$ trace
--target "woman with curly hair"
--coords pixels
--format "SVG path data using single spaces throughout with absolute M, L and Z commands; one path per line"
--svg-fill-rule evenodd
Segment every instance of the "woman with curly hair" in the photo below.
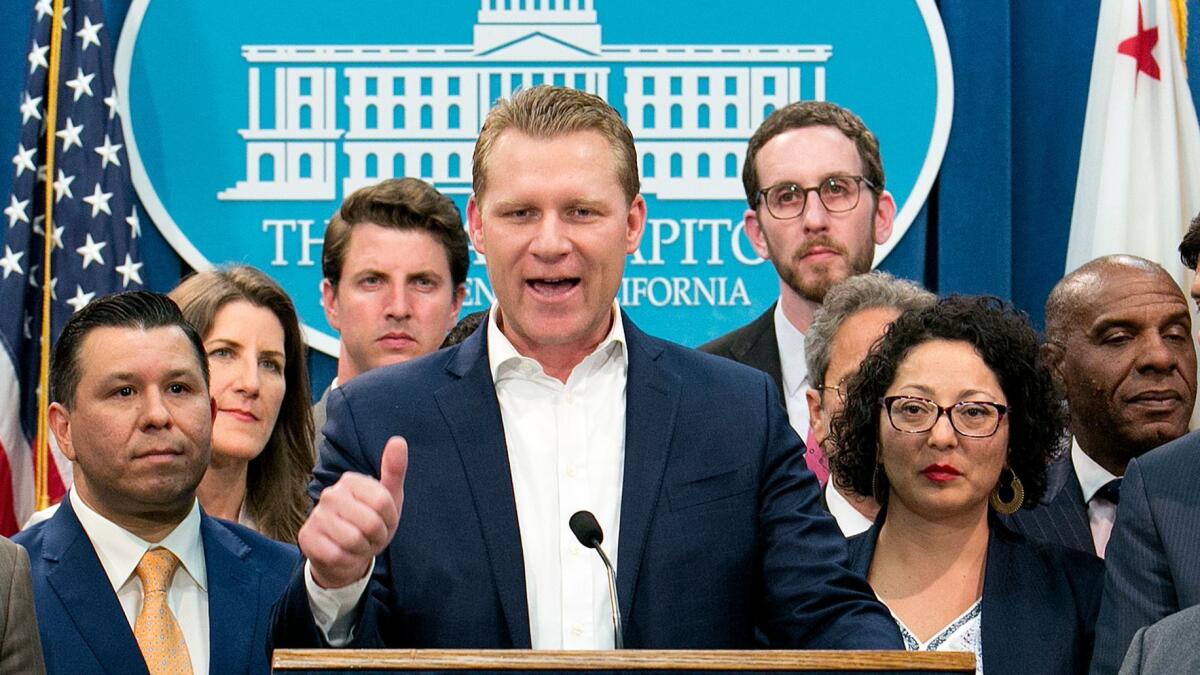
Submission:
M 930 307 L 904 313 L 892 325 L 849 384 L 843 414 L 832 422 L 838 452 L 832 456 L 833 474 L 851 490 L 873 496 L 883 507 L 874 527 L 850 541 L 851 565 L 866 578 L 897 620 L 909 650 L 974 651 L 979 673 L 1087 673 L 1104 567 L 1098 558 L 1049 544 L 1035 543 L 1007 529 L 995 515 L 1035 506 L 1045 489 L 1047 465 L 1064 450 L 1063 410 L 1040 358 L 1037 336 L 1023 315 L 995 298 L 950 297 Z
M 210 391 L 218 409 L 213 423 L 211 464 L 196 492 L 202 506 L 208 514 L 244 524 L 271 538 L 294 544 L 310 504 L 306 489 L 314 463 L 313 426 L 304 348 L 296 311 L 289 297 L 275 282 L 254 267 L 240 265 L 197 273 L 186 279 L 169 294 L 204 340 L 211 374 Z

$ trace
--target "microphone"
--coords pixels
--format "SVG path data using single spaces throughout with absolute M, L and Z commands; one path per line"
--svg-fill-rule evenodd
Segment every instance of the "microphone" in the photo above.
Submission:
M 569 527 L 580 543 L 585 547 L 595 549 L 599 555 L 607 571 L 612 612 L 612 620 L 614 628 L 614 649 L 623 649 L 622 622 L 617 596 L 615 573 L 612 565 L 601 546 L 603 539 L 603 532 L 594 515 L 590 511 L 582 510 L 572 515 L 569 520 Z

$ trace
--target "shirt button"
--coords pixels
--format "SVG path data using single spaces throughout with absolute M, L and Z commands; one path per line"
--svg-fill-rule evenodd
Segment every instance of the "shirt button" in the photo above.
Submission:
M 577 471 L 574 466 L 569 466 L 565 472 L 567 477 L 572 478 L 576 477 Z
M 572 634 L 576 636 L 581 636 L 583 632 L 583 626 L 577 623 L 572 626 Z
M 567 392 L 565 396 L 565 399 L 568 404 L 573 404 L 574 400 L 574 397 L 572 392 Z
M 580 554 L 580 548 L 578 547 L 573 547 L 570 549 L 570 553 L 572 557 L 578 557 Z

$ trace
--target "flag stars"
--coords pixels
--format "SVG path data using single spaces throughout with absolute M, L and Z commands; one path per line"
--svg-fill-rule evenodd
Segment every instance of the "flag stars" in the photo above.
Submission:
M 29 74 L 33 74 L 40 67 L 48 69 L 48 63 L 46 59 L 47 53 L 50 49 L 49 45 L 40 46 L 35 39 L 32 44 L 31 50 L 28 55 L 27 59 L 30 64 Z
M 38 0 L 35 9 L 37 13 L 37 20 L 40 22 L 45 16 L 53 14 L 52 0 Z
M 75 125 L 70 117 L 68 117 L 64 126 L 60 131 L 56 132 L 56 136 L 63 140 L 63 152 L 68 151 L 73 145 L 82 148 L 82 144 L 80 134 L 84 128 L 83 124 Z
M 26 169 L 33 173 L 37 174 L 37 168 L 32 160 L 37 151 L 36 147 L 26 150 L 22 144 L 19 144 L 17 154 L 11 159 L 16 168 L 16 177 L 20 177 Z
M 83 292 L 81 286 L 77 285 L 77 290 L 75 296 L 65 301 L 67 304 L 72 306 L 74 312 L 78 312 L 92 300 L 96 296 L 95 292 L 89 293 Z
M 115 270 L 122 278 L 123 288 L 127 288 L 131 280 L 137 284 L 144 284 L 140 274 L 140 270 L 144 264 L 139 262 L 134 262 L 131 255 L 126 253 L 124 265 L 115 266 Z
M 53 182 L 53 186 L 55 193 L 55 202 L 58 203 L 64 195 L 70 198 L 75 198 L 70 188 L 71 184 L 75 180 L 75 176 L 66 176 L 62 169 L 58 169 L 58 178 Z
M 111 216 L 112 213 L 108 203 L 114 193 L 107 193 L 103 192 L 99 183 L 96 183 L 92 194 L 81 199 L 92 207 L 92 217 L 95 218 L 101 211 Z
M 4 214 L 9 218 L 9 228 L 14 227 L 17 222 L 29 222 L 29 218 L 25 208 L 29 205 L 29 200 L 18 200 L 15 194 L 10 195 L 11 202 L 10 205 L 4 209 Z
M 81 68 L 77 68 L 77 74 L 75 78 L 64 83 L 68 87 L 74 91 L 74 101 L 78 101 L 84 95 L 93 96 L 93 92 L 91 88 L 91 82 L 94 78 L 96 74 L 85 74 Z
M 82 39 L 81 50 L 85 52 L 89 45 L 93 44 L 99 48 L 101 44 L 98 34 L 104 23 L 93 24 L 88 16 L 84 16 L 84 27 L 74 34 Z
M 39 287 L 40 271 L 40 266 L 36 265 L 30 268 L 29 282 L 32 287 L 37 288 Z M 56 288 L 58 279 L 54 276 L 50 281 L 51 299 L 57 301 Z
M 22 125 L 26 124 L 31 119 L 42 120 L 42 115 L 39 106 L 44 97 L 40 97 L 32 98 L 29 93 L 25 92 L 23 101 L 20 107 L 20 111 L 22 116 Z
M 109 96 L 103 99 L 104 104 L 108 107 L 108 119 L 111 120 L 119 113 L 117 94 L 114 86 Z
M 55 226 L 52 237 L 52 248 L 63 248 L 62 235 L 65 230 L 65 226 Z M 45 220 L 40 217 L 36 219 L 32 228 L 34 233 L 43 236 L 45 235 L 44 231 L 41 224 Z
M 105 264 L 101 251 L 107 244 L 107 241 L 95 242 L 90 232 L 86 236 L 86 241 L 84 245 L 75 250 L 83 258 L 82 263 L 82 268 L 87 269 L 92 262 L 98 263 L 100 266 Z
M 131 209 L 131 214 L 125 220 L 131 229 L 131 239 L 137 239 L 141 234 L 140 221 L 135 207 Z
M 9 246 L 5 245 L 5 255 L 0 260 L 0 267 L 3 271 L 3 279 L 8 279 L 11 273 L 24 274 L 19 262 L 25 251 L 14 252 Z
M 109 135 L 105 133 L 104 144 L 93 149 L 102 159 L 102 168 L 106 168 L 110 162 L 117 166 L 121 166 L 118 152 L 123 146 L 123 144 L 112 144 Z

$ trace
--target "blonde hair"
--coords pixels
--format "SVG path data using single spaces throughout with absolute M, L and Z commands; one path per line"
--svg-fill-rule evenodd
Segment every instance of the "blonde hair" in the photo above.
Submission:
M 488 161 L 496 142 L 505 131 L 515 130 L 536 138 L 551 138 L 582 131 L 595 131 L 601 134 L 613 148 L 617 178 L 627 199 L 631 201 L 640 191 L 636 149 L 632 133 L 615 109 L 602 99 L 592 94 L 569 88 L 543 85 L 518 91 L 509 99 L 500 99 L 488 114 L 481 129 L 472 158 L 473 190 L 478 198 L 485 192 Z

